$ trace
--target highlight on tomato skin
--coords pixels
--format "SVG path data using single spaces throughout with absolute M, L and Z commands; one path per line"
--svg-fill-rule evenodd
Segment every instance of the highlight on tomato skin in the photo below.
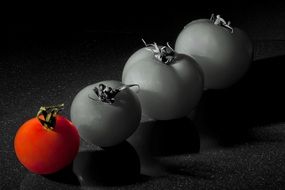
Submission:
M 55 115 L 55 124 L 54 128 L 50 128 L 43 126 L 38 118 L 33 118 L 25 122 L 18 130 L 15 137 L 14 142 L 14 147 L 16 155 L 21 164 L 30 171 L 37 174 L 49 174 L 54 173 L 62 169 L 71 163 L 74 159 L 78 152 L 80 143 L 80 138 L 77 130 L 75 126 L 68 120 L 64 117 L 60 115 Z M 39 115 L 40 118 L 43 118 L 43 115 Z

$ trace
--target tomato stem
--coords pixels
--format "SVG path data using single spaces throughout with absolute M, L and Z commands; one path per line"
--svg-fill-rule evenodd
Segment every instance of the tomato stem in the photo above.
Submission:
M 44 127 L 45 128 L 51 130 L 53 130 L 55 128 L 56 124 L 56 117 L 57 113 L 63 109 L 64 108 L 64 104 L 58 104 L 60 105 L 50 106 L 41 106 L 37 114 L 37 118 Z M 40 118 L 41 115 L 43 115 L 44 119 Z
M 230 21 L 226 22 L 220 15 L 216 15 L 216 16 L 213 14 L 211 14 L 211 16 L 210 21 L 214 23 L 216 25 L 224 27 L 231 31 L 231 33 L 233 33 L 233 29 L 230 25 L 231 23 Z
M 167 41 L 167 46 L 158 46 L 155 42 L 152 44 L 147 44 L 142 38 L 142 40 L 144 44 L 147 48 L 147 50 L 152 51 L 154 55 L 155 58 L 160 61 L 167 65 L 171 64 L 174 60 L 176 56 L 176 53 L 174 49 L 170 46 L 168 42 Z
M 124 85 L 116 89 L 110 88 L 112 87 L 107 86 L 100 82 L 99 87 L 95 87 L 93 90 L 94 92 L 97 96 L 100 101 L 106 103 L 113 104 L 115 101 L 115 97 L 118 93 L 127 88 L 133 87 L 136 86 L 139 88 L 140 88 L 139 85 L 135 84 L 128 85 Z M 89 98 L 95 101 L 97 101 L 97 100 L 93 98 L 88 95 Z

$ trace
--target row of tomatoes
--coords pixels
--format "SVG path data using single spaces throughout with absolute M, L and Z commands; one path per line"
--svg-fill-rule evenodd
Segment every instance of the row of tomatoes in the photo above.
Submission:
M 144 41 L 145 46 L 137 51 L 130 57 L 125 65 L 122 75 L 122 82 L 116 81 L 105 81 L 90 85 L 81 90 L 73 100 L 70 112 L 72 122 L 57 114 L 62 109 L 62 105 L 41 108 L 37 116 L 23 124 L 16 134 L 14 145 L 16 154 L 20 162 L 33 173 L 46 174 L 56 172 L 72 162 L 78 152 L 80 141 L 80 137 L 89 142 L 102 147 L 113 146 L 127 139 L 137 128 L 140 122 L 142 112 L 152 118 L 158 120 L 169 120 L 187 116 L 197 105 L 204 90 L 225 88 L 237 82 L 247 71 L 252 59 L 253 50 L 249 37 L 240 29 L 231 27 L 229 23 L 218 15 L 212 15 L 211 19 L 201 19 L 193 21 L 186 25 L 177 38 L 174 50 L 169 45 L 161 46 L 154 43 L 149 45 Z

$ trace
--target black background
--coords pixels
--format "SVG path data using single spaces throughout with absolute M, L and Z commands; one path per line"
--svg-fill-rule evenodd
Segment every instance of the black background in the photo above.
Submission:
M 285 8 L 281 3 L 262 4 L 241 2 L 223 3 L 191 2 L 187 3 L 177 2 L 145 2 L 122 3 L 102 2 L 87 6 L 66 4 L 62 6 L 48 4 L 37 7 L 18 6 L 7 9 L 3 6 L 1 11 L 0 54 L 0 131 L 0 189 L 79 189 L 83 186 L 107 188 L 146 189 L 171 189 L 175 188 L 190 189 L 282 189 L 285 182 L 285 167 L 284 163 L 285 151 L 284 107 L 285 55 Z M 104 151 L 82 141 L 80 152 L 73 165 L 61 172 L 50 176 L 41 176 L 30 173 L 18 163 L 13 148 L 13 139 L 18 128 L 22 123 L 35 115 L 41 105 L 65 103 L 65 110 L 61 113 L 69 118 L 69 110 L 71 102 L 78 91 L 89 84 L 108 79 L 120 80 L 122 69 L 129 56 L 143 45 L 140 38 L 153 42 L 164 43 L 168 41 L 173 45 L 178 34 L 186 23 L 198 18 L 209 18 L 212 13 L 217 13 L 246 31 L 253 41 L 255 50 L 253 64 L 249 72 L 239 83 L 228 89 L 206 91 L 200 103 L 193 120 L 185 119 L 163 122 L 150 121 L 142 123 L 137 132 L 127 141 L 117 147 Z M 81 170 L 87 165 L 91 170 Z M 140 176 L 137 168 L 141 168 Z M 159 156 L 154 158 L 150 155 Z

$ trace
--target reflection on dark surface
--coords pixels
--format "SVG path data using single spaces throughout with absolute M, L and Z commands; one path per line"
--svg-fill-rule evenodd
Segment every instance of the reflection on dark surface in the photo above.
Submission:
M 87 151 L 79 152 L 73 164 L 73 169 L 75 173 L 78 177 L 82 186 L 107 185 L 121 185 L 130 184 L 136 182 L 140 176 L 140 161 L 138 156 L 134 148 L 127 142 L 124 142 L 119 145 L 101 150 L 95 151 Z
M 167 168 L 158 162 L 155 157 L 162 156 L 166 156 L 182 154 L 191 153 L 198 153 L 200 149 L 200 140 L 198 132 L 193 122 L 188 118 L 183 118 L 179 119 L 164 121 L 149 121 L 141 124 L 137 130 L 128 140 L 135 148 L 139 155 L 141 162 L 141 173 L 147 175 L 153 176 L 162 175 L 167 171 Z
M 283 110 L 285 106 L 285 84 L 284 86 L 285 77 L 284 73 L 285 67 L 284 63 L 285 59 L 285 56 L 278 57 L 255 61 L 246 76 L 237 84 L 227 89 L 221 90 L 210 90 L 205 93 L 200 104 L 198 112 L 197 124 L 200 128 L 204 128 L 200 131 L 206 132 L 211 135 L 216 136 L 220 144 L 227 146 L 247 141 L 247 133 L 249 128 L 256 126 L 265 125 L 285 121 L 284 113 L 279 110 Z

